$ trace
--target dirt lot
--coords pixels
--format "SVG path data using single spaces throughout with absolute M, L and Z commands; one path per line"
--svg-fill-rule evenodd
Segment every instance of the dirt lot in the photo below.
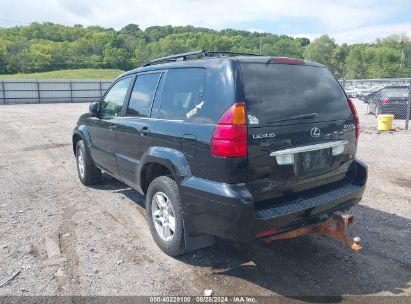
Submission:
M 256 242 L 244 247 L 228 242 L 219 241 L 215 246 L 192 253 L 177 259 L 168 257 L 157 248 L 151 238 L 146 222 L 142 196 L 119 182 L 105 175 L 102 184 L 92 188 L 85 187 L 78 181 L 71 145 L 71 132 L 79 115 L 87 110 L 87 104 L 14 105 L 0 106 L 0 230 L 0 295 L 202 295 L 205 289 L 212 289 L 215 295 L 279 295 L 292 297 L 312 295 L 411 295 L 411 131 L 379 133 L 375 130 L 376 118 L 365 115 L 365 106 L 358 101 L 362 130 L 357 157 L 369 165 L 369 182 L 363 201 L 352 210 L 358 220 L 351 231 L 362 238 L 365 249 L 360 253 L 353 253 L 332 239 L 313 236 L 274 242 L 268 245 Z

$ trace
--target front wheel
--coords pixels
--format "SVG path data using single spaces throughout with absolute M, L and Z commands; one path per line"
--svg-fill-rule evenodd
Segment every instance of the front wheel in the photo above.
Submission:
M 186 249 L 184 237 L 182 205 L 179 190 L 174 180 L 166 176 L 160 176 L 152 181 L 148 188 L 146 199 L 146 212 L 150 231 L 156 243 L 162 251 L 171 256 L 177 256 L 185 253 Z
M 85 146 L 83 141 L 81 140 L 77 142 L 76 149 L 76 159 L 78 174 L 81 182 L 85 185 L 92 185 L 98 183 L 101 179 L 102 174 L 100 169 L 95 166 L 88 151 Z

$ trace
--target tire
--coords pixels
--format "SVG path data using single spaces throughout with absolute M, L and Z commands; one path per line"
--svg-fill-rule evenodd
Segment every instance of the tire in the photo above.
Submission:
M 169 256 L 177 256 L 186 253 L 186 249 L 184 236 L 183 215 L 183 210 L 179 191 L 177 185 L 174 180 L 167 176 L 160 176 L 152 181 L 148 188 L 146 198 L 146 212 L 149 226 L 152 236 L 159 248 Z
M 378 106 L 376 106 L 375 112 L 375 116 L 378 117 L 379 114 L 380 116 L 380 110 Z
M 78 175 L 81 182 L 85 185 L 93 185 L 98 183 L 101 179 L 102 173 L 100 169 L 95 166 L 88 151 L 85 146 L 83 141 L 81 140 L 77 142 L 76 149 L 76 160 Z

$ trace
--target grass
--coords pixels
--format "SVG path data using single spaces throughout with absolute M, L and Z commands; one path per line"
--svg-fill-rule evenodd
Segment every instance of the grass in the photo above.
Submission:
M 35 73 L 22 74 L 22 73 L 6 75 L 0 75 L 0 79 L 4 78 L 5 79 L 113 79 L 120 75 L 124 71 L 116 69 L 68 69 L 66 70 L 60 70 L 47 72 Z

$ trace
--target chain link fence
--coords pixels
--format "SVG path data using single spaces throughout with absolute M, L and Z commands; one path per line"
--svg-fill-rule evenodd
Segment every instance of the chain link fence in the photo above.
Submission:
M 76 102 L 90 102 L 100 99 L 112 82 L 111 80 L 39 80 L 0 79 L 0 104 L 33 103 L 53 103 Z M 393 114 L 395 121 L 394 125 L 404 129 L 409 129 L 409 122 L 411 114 L 410 106 L 411 106 L 411 78 L 401 78 L 399 79 L 372 79 L 342 80 L 341 82 L 348 96 L 352 98 L 356 98 L 367 105 L 367 113 L 376 117 L 380 114 Z
M 411 114 L 411 78 L 404 78 L 402 79 L 375 79 L 347 80 L 343 80 L 342 84 L 347 94 L 351 98 L 356 98 L 365 103 L 367 107 L 367 114 L 374 115 L 377 120 L 377 115 L 388 114 L 394 115 L 394 127 L 398 127 L 401 129 L 409 130 L 409 122 Z
M 111 83 L 111 80 L 66 80 L 68 79 L 60 80 L 39 80 L 4 79 L 0 79 L 0 104 L 33 103 L 53 103 L 76 102 L 90 102 L 100 99 Z

